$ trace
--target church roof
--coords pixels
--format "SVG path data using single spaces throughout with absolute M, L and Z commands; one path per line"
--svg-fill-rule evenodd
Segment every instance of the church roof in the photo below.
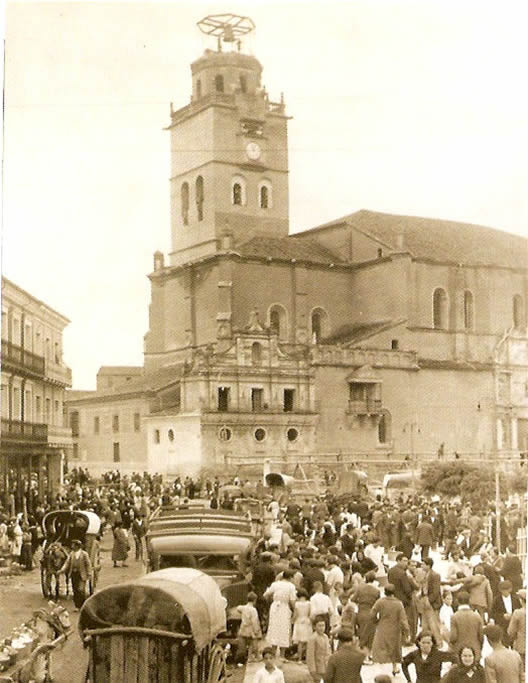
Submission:
M 361 210 L 331 222 L 296 235 L 304 239 L 304 235 L 312 235 L 318 231 L 346 224 L 372 237 L 386 246 L 398 251 L 409 251 L 414 257 L 437 261 L 476 265 L 501 266 L 526 269 L 528 261 L 528 240 L 523 237 L 492 228 L 479 225 L 439 219 L 388 214 L 365 210 Z M 403 245 L 399 247 L 399 240 L 403 237 Z
M 290 260 L 304 261 L 327 264 L 343 262 L 341 258 L 319 243 L 316 239 L 306 238 L 302 240 L 291 239 L 293 237 L 274 238 L 268 237 L 256 236 L 237 246 L 237 251 L 243 256 L 269 258 L 280 260 Z
M 114 398 L 153 392 L 160 390 L 176 382 L 182 377 L 183 371 L 183 366 L 171 366 L 163 368 L 140 377 L 134 378 L 127 382 L 118 385 L 114 387 L 98 391 L 89 392 L 89 395 L 77 397 L 71 397 L 69 401 L 78 400 L 94 400 Z

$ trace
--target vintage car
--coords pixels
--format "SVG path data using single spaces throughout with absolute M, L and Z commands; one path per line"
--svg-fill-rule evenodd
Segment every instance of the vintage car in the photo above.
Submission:
M 238 580 L 246 573 L 252 546 L 255 540 L 251 521 L 247 516 L 231 510 L 193 509 L 184 510 L 165 507 L 160 507 L 152 514 L 146 538 L 149 572 L 169 567 L 187 567 L 201 570 L 213 577 L 221 588 Z
M 114 585 L 99 591 L 84 603 L 79 618 L 79 630 L 82 641 L 89 651 L 88 669 L 85 680 L 90 683 L 166 682 L 183 683 L 223 683 L 226 679 L 224 646 L 220 637 L 226 628 L 225 600 L 213 578 L 196 569 L 183 568 L 179 569 L 165 569 L 147 574 L 131 582 Z

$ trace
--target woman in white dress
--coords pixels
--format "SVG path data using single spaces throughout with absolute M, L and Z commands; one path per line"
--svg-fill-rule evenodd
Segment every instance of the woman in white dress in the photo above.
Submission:
M 20 562 L 20 558 L 22 546 L 22 542 L 23 532 L 20 523 L 20 516 L 17 516 L 16 520 L 13 527 L 13 537 L 11 541 L 11 555 L 14 562 Z
M 292 614 L 297 595 L 296 589 L 293 583 L 293 571 L 287 568 L 283 573 L 283 578 L 272 583 L 264 593 L 264 598 L 272 599 L 269 615 L 268 632 L 267 630 L 266 640 L 269 645 L 277 647 L 277 655 L 283 658 L 285 651 L 291 643 Z

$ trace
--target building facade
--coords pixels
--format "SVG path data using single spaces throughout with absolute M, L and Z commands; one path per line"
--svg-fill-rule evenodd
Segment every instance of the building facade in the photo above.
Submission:
M 19 506 L 30 482 L 38 488 L 40 495 L 54 491 L 61 485 L 64 460 L 71 454 L 72 444 L 71 430 L 66 425 L 64 415 L 65 389 L 72 386 L 71 370 L 65 364 L 63 358 L 62 334 L 69 320 L 59 313 L 6 278 L 2 277 L 2 358 L 1 381 L 1 457 L 2 485 L 4 491 L 16 491 Z
M 170 185 L 172 250 L 167 259 L 159 252 L 154 253 L 148 331 L 145 336 L 143 390 L 148 409 L 143 419 L 147 468 L 172 474 L 228 465 L 260 465 L 267 459 L 287 467 L 333 454 L 340 461 L 447 456 L 517 458 L 526 447 L 528 364 L 527 346 L 528 254 L 526 239 L 486 227 L 410 216 L 398 216 L 363 210 L 300 233 L 289 235 L 287 112 L 284 97 L 273 103 L 261 83 L 262 66 L 255 57 L 235 51 L 222 52 L 220 39 L 218 51 L 208 50 L 191 65 L 192 94 L 190 103 L 171 113 L 169 130 L 172 164 Z

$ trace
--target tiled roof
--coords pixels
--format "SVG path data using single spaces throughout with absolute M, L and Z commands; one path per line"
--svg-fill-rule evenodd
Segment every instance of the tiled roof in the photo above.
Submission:
M 280 260 L 293 260 L 327 264 L 343 262 L 339 256 L 335 255 L 329 250 L 320 244 L 316 239 L 306 238 L 302 240 L 297 240 L 292 237 L 274 238 L 255 236 L 246 242 L 237 246 L 237 250 L 242 256 L 268 257 Z
M 297 235 L 304 240 L 304 235 L 316 236 L 317 231 L 345 223 L 375 238 L 385 245 L 395 250 L 407 250 L 415 257 L 453 263 L 528 268 L 528 242 L 526 238 L 489 227 L 446 220 L 387 214 L 364 210 L 357 212 Z M 403 235 L 403 248 L 398 247 L 399 237 Z
M 134 378 L 127 382 L 111 388 L 99 391 L 91 392 L 87 395 L 77 400 L 109 398 L 134 394 L 154 392 L 159 390 L 179 380 L 183 373 L 182 365 L 166 367 L 140 377 Z

